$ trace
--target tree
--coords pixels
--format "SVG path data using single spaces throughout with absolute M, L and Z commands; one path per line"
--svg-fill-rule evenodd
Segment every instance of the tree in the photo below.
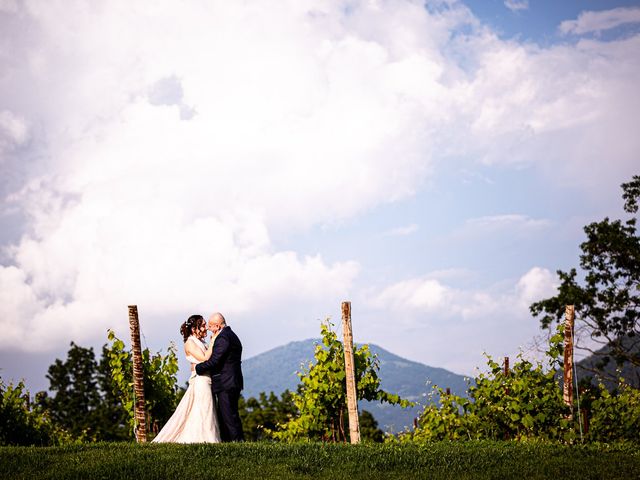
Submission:
M 549 328 L 556 322 L 562 321 L 566 305 L 575 305 L 576 317 L 583 331 L 602 349 L 583 345 L 579 347 L 603 358 L 597 366 L 600 371 L 613 358 L 618 366 L 627 363 L 640 368 L 640 239 L 636 229 L 638 205 L 640 194 L 640 176 L 634 176 L 631 182 L 622 184 L 624 209 L 631 217 L 624 221 L 606 218 L 599 222 L 593 222 L 583 228 L 587 238 L 581 245 L 580 266 L 585 278 L 580 280 L 575 267 L 568 272 L 557 270 L 560 282 L 557 295 L 532 304 L 530 310 L 534 316 L 539 317 L 543 328 Z
M 97 431 L 98 423 L 96 413 L 100 406 L 101 402 L 97 379 L 97 365 L 94 353 L 92 348 L 83 348 L 71 342 L 66 361 L 58 359 L 48 368 L 47 378 L 50 384 L 49 389 L 54 395 L 49 397 L 45 392 L 39 395 L 40 405 L 48 411 L 51 417 L 52 421 L 64 428 L 75 439 L 97 439 Z
M 128 438 L 126 423 L 126 413 L 120 401 L 113 394 L 113 387 L 109 365 L 105 357 L 106 345 L 102 348 L 102 358 L 97 362 L 92 348 L 84 348 L 72 342 L 65 361 L 58 359 L 49 367 L 47 376 L 52 397 L 45 392 L 39 392 L 36 396 L 39 406 L 46 410 L 52 421 L 68 432 L 74 439 L 83 440 L 118 441 Z
M 279 424 L 284 424 L 297 415 L 298 412 L 293 400 L 293 396 L 289 390 L 285 390 L 281 395 L 280 398 L 272 392 L 268 395 L 264 392 L 259 393 L 258 398 L 250 397 L 246 400 L 241 396 L 239 406 L 239 411 L 242 422 L 245 439 L 255 441 L 257 441 L 269 438 L 268 432 L 276 429 Z
M 282 425 L 279 429 L 269 433 L 275 438 L 290 441 L 300 439 L 321 439 L 325 441 L 348 441 L 348 428 L 345 428 L 347 407 L 346 403 L 346 388 L 343 344 L 337 339 L 337 335 L 332 329 L 332 324 L 327 320 L 321 324 L 322 343 L 315 346 L 315 363 L 309 363 L 307 370 L 299 373 L 300 381 L 297 393 L 293 394 L 293 401 L 299 414 Z M 377 400 L 406 407 L 414 404 L 395 395 L 384 391 L 380 388 L 380 380 L 377 374 L 379 367 L 377 357 L 371 353 L 367 344 L 354 350 L 356 386 L 358 400 Z
M 384 432 L 378 428 L 378 423 L 372 413 L 364 409 L 359 415 L 359 419 L 361 438 L 362 442 L 373 442 L 380 443 L 384 441 Z

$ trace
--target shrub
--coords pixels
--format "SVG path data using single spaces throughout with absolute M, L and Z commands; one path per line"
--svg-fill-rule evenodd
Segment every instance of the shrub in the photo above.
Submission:
M 70 435 L 54 424 L 43 409 L 34 404 L 31 400 L 29 393 L 21 381 L 16 385 L 10 384 L 6 386 L 0 378 L 0 445 L 58 445 L 70 441 Z

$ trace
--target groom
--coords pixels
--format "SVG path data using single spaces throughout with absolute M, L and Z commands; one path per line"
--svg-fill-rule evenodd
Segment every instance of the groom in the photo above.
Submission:
M 212 379 L 212 393 L 217 400 L 218 414 L 221 431 L 221 437 L 223 441 L 244 441 L 242 426 L 238 411 L 238 404 L 240 392 L 243 388 L 243 378 L 241 367 L 242 344 L 237 336 L 226 323 L 225 319 L 221 313 L 215 313 L 208 319 L 208 329 L 216 336 L 214 347 L 210 359 L 204 362 L 197 364 L 195 368 L 198 375 L 210 374 Z

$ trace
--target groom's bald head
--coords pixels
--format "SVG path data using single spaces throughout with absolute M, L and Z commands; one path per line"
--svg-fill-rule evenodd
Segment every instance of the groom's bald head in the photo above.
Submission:
M 208 323 L 209 330 L 215 333 L 226 326 L 226 321 L 224 317 L 221 313 L 217 312 L 212 314 L 209 318 Z

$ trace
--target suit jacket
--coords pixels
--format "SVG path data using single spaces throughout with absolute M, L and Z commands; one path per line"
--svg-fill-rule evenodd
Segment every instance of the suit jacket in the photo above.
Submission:
M 217 392 L 236 389 L 243 390 L 243 377 L 241 367 L 242 344 L 236 334 L 232 331 L 230 327 L 226 326 L 221 331 L 216 338 L 210 359 L 204 362 L 197 364 L 195 368 L 198 375 L 203 375 L 210 374 L 212 379 L 212 388 L 213 392 Z

